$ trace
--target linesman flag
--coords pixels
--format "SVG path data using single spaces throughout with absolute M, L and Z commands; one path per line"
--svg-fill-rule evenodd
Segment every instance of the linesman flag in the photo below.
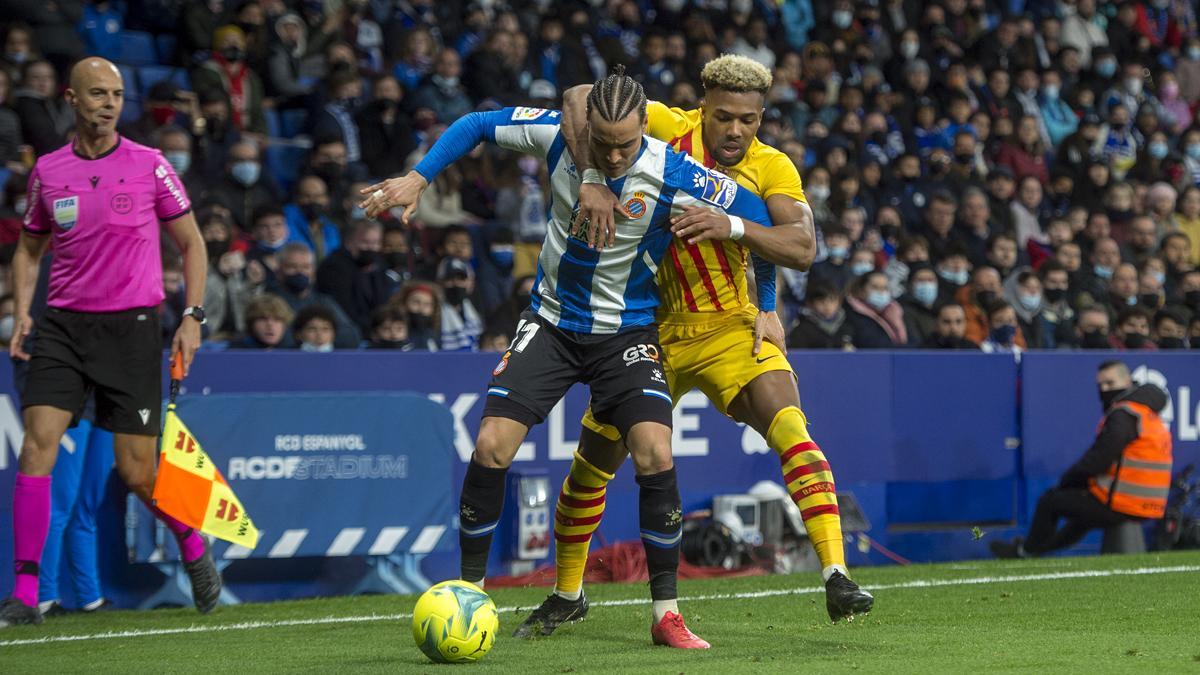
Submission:
M 161 442 L 160 458 L 153 496 L 154 504 L 164 512 L 191 527 L 220 539 L 252 549 L 257 545 L 259 533 L 246 511 L 212 461 L 202 449 L 199 442 L 177 415 L 175 401 L 183 375 L 182 355 L 177 353 L 173 357 L 171 367 L 171 389 Z

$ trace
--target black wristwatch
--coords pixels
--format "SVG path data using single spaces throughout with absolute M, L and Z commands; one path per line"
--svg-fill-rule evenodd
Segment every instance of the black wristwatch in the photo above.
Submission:
M 202 325 L 206 323 L 206 315 L 203 306 L 196 305 L 186 308 L 182 313 L 182 317 L 186 317 L 190 316 Z

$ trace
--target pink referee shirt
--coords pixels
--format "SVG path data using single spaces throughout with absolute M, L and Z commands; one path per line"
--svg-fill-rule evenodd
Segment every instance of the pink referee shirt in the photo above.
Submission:
M 51 235 L 54 254 L 49 281 L 48 306 L 79 312 L 117 312 L 134 308 L 158 306 L 164 299 L 160 245 L 161 224 L 185 215 L 192 207 L 179 179 L 158 150 L 118 137 L 116 147 L 100 157 L 89 159 L 76 155 L 72 143 L 39 158 L 30 176 L 28 204 L 23 227 L 33 235 Z

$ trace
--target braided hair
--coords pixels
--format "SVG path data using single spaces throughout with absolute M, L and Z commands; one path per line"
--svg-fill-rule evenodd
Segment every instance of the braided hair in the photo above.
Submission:
M 623 119 L 636 109 L 640 119 L 644 119 L 646 114 L 647 99 L 641 84 L 625 74 L 625 65 L 616 65 L 611 74 L 595 83 L 587 99 L 587 113 L 589 117 L 593 111 L 597 112 L 604 121 L 613 122 Z

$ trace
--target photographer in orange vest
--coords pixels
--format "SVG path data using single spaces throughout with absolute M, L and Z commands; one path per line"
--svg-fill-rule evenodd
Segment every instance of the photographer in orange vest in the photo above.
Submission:
M 1098 368 L 1097 381 L 1104 414 L 1093 444 L 1063 476 L 1057 487 L 1046 492 L 1039 500 L 1026 539 L 992 542 L 991 551 L 1000 558 L 1032 557 L 1074 545 L 1091 529 L 1112 527 L 1133 519 L 1157 519 L 1164 515 L 1171 479 L 1172 457 L 1171 435 L 1158 414 L 1167 404 L 1167 393 L 1153 384 L 1135 386 L 1127 366 L 1120 361 L 1107 361 Z

